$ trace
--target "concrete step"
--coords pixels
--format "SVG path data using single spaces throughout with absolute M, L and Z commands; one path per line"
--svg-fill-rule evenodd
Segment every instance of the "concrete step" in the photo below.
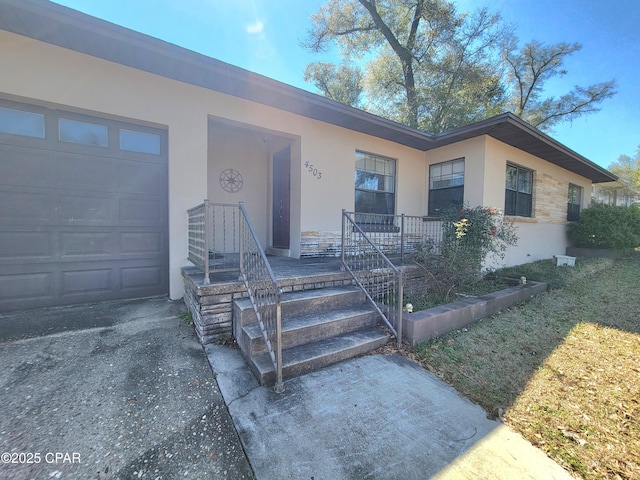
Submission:
M 304 315 L 341 307 L 347 307 L 360 304 L 365 301 L 365 295 L 358 287 L 350 286 L 342 286 L 286 293 L 282 297 L 281 306 L 283 319 Z M 257 323 L 257 318 L 249 299 L 240 299 L 235 301 L 233 314 L 234 321 L 239 321 L 238 327 L 241 328 L 246 325 Z
M 320 340 L 368 327 L 377 326 L 380 322 L 379 314 L 370 305 L 363 303 L 359 305 L 329 309 L 330 310 L 320 309 L 316 312 L 296 316 L 292 318 L 284 318 L 282 325 L 282 342 L 285 349 Z M 266 343 L 258 323 L 253 323 L 242 328 L 241 338 L 237 340 L 239 344 L 243 345 L 245 353 L 251 357 L 267 352 Z
M 390 335 L 380 327 L 368 327 L 359 330 L 297 346 L 283 350 L 283 378 L 291 378 L 306 374 L 332 364 L 370 352 L 386 344 L 390 340 Z M 275 371 L 268 352 L 251 358 L 249 363 L 255 375 L 262 385 L 273 384 L 275 380 Z

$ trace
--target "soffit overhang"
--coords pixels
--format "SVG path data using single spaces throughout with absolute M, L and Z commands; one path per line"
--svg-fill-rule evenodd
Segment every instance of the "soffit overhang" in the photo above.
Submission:
M 141 33 L 111 23 L 45 0 L 0 0 L 0 29 L 81 53 L 175 80 L 223 93 L 387 140 L 419 150 L 426 151 L 467 139 L 487 135 L 590 179 L 595 183 L 615 180 L 616 176 L 576 153 L 509 113 L 436 135 L 426 133 L 246 70 Z

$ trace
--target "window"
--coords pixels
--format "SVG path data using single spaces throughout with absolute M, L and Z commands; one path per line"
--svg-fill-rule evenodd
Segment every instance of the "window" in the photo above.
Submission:
M 463 204 L 464 188 L 464 158 L 431 165 L 429 169 L 429 187 L 428 214 L 436 216 L 440 214 L 446 208 L 451 207 L 462 208 Z
M 356 215 L 356 221 L 363 223 L 383 224 L 392 223 L 392 218 L 381 217 L 380 215 L 393 215 L 395 211 L 395 160 L 371 154 L 356 151 L 355 186 L 355 212 L 361 215 Z M 364 214 L 378 214 L 376 215 L 362 215 Z
M 582 193 L 582 187 L 573 184 L 569 184 L 568 196 L 567 221 L 577 221 L 580 216 Z
M 159 135 L 124 129 L 120 129 L 119 133 L 120 137 L 119 141 L 121 150 L 159 155 L 160 153 L 160 137 Z
M 59 130 L 59 137 L 60 141 L 64 142 L 103 147 L 108 147 L 108 130 L 107 126 L 98 124 L 59 118 L 58 122 Z
M 0 107 L 0 133 L 41 138 L 45 138 L 45 126 L 44 115 L 36 113 L 8 108 Z
M 533 193 L 533 171 L 511 164 L 507 164 L 506 171 L 505 211 L 505 215 L 510 215 L 528 217 L 532 217 Z

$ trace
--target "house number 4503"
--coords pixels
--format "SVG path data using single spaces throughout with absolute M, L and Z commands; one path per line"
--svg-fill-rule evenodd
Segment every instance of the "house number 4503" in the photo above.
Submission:
M 307 161 L 305 164 L 305 166 L 309 173 L 310 173 L 319 180 L 322 178 L 322 172 L 318 171 L 318 169 L 314 167 L 315 166 Z

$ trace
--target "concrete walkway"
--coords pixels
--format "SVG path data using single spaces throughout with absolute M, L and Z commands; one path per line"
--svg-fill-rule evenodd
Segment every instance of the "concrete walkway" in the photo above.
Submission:
M 238 350 L 209 344 L 203 353 L 192 328 L 180 320 L 184 305 L 157 298 L 37 310 L 0 315 L 0 453 L 38 453 L 40 462 L 0 462 L 0 479 L 174 479 L 303 479 L 328 480 L 351 479 L 570 479 L 569 474 L 531 445 L 498 422 L 487 420 L 485 412 L 428 372 L 402 357 L 378 355 L 358 358 L 285 382 L 286 392 L 281 395 L 258 385 Z
M 308 375 L 285 381 L 285 394 L 278 395 L 269 387 L 259 387 L 238 351 L 210 344 L 205 349 L 222 393 L 256 477 L 260 479 L 501 479 L 572 479 L 570 475 L 542 452 L 500 423 L 486 419 L 485 411 L 458 394 L 455 390 L 419 366 L 403 357 L 379 355 L 363 357 L 338 364 Z

